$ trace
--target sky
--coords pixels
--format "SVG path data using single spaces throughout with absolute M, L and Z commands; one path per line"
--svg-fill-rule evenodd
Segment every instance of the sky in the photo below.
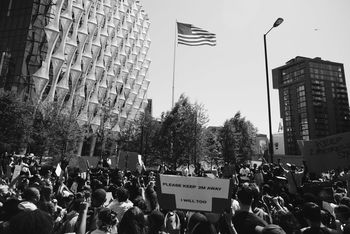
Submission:
M 225 120 L 232 118 L 238 111 L 258 129 L 259 133 L 268 135 L 269 130 L 263 35 L 270 29 L 277 18 L 282 17 L 285 21 L 267 34 L 267 46 L 270 86 L 272 129 L 273 133 L 277 132 L 281 120 L 280 115 L 278 90 L 272 88 L 272 69 L 283 65 L 291 59 L 300 56 L 313 58 L 320 57 L 324 60 L 343 63 L 348 90 L 350 90 L 350 0 L 218 0 L 214 1 L 204 0 L 140 0 L 141 4 L 151 20 L 150 35 L 152 42 L 148 55 L 152 61 L 147 78 L 151 81 L 148 91 L 148 98 L 152 99 L 153 105 L 153 117 L 160 117 L 161 113 L 170 110 L 172 106 L 172 89 L 175 36 L 175 21 L 189 23 L 217 34 L 217 46 L 213 47 L 208 46 L 192 47 L 181 45 L 176 46 L 175 67 L 175 103 L 183 92 L 192 101 L 204 105 L 209 118 L 208 126 L 222 126 Z

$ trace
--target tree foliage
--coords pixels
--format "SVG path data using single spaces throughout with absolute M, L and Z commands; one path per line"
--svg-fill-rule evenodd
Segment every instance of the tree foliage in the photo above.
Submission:
M 220 142 L 222 147 L 222 153 L 223 157 L 226 162 L 231 162 L 244 161 L 250 158 L 253 152 L 253 148 L 257 131 L 257 130 L 251 122 L 246 120 L 242 117 L 240 112 L 237 112 L 234 117 L 230 119 L 225 121 L 224 125 L 219 134 L 220 138 Z
M 223 159 L 222 158 L 222 149 L 221 145 L 219 141 L 219 128 L 213 127 L 209 127 L 204 130 L 204 140 L 205 142 L 203 150 L 204 151 L 204 155 L 203 159 L 207 164 L 211 166 L 214 165 L 217 167 L 222 164 Z
M 32 137 L 34 141 L 29 147 L 30 151 L 39 155 L 51 156 L 58 160 L 63 157 L 73 155 L 76 148 L 78 139 L 84 134 L 84 128 L 82 128 L 78 125 L 73 113 L 68 114 L 61 111 L 58 103 L 54 102 L 49 105 L 40 107 L 36 114 L 33 128 Z
M 19 152 L 23 150 L 26 146 L 26 142 L 32 142 L 31 134 L 33 129 L 33 120 L 34 106 L 27 102 L 22 101 L 11 93 L 3 93 L 0 97 L 0 150 L 3 152 Z
M 191 104 L 188 98 L 181 94 L 179 100 L 171 111 L 163 114 L 159 141 L 161 154 L 162 152 L 163 159 L 175 168 L 185 163 L 192 163 L 194 164 L 199 161 L 203 154 L 202 150 L 204 142 L 202 141 L 203 131 L 203 126 L 207 121 L 207 117 L 203 106 L 196 104 Z

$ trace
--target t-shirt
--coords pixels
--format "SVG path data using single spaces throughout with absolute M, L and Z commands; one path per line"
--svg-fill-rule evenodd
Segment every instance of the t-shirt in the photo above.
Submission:
M 268 224 L 265 221 L 254 214 L 246 211 L 237 211 L 235 215 L 233 216 L 232 221 L 236 230 L 238 234 L 252 234 L 256 233 L 255 228 L 256 226 L 260 226 L 264 227 Z

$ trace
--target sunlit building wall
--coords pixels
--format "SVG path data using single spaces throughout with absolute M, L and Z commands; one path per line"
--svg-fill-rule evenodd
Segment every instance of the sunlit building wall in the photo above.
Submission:
M 127 0 L 2 0 L 0 6 L 0 92 L 12 90 L 25 99 L 31 99 L 39 108 L 56 101 L 64 113 L 72 114 L 77 120 L 80 126 L 89 126 L 91 131 L 95 132 L 101 128 L 107 129 L 117 133 L 127 124 L 142 114 L 148 102 L 147 97 L 147 92 L 150 82 L 146 76 L 151 62 L 147 55 L 150 45 L 149 30 L 150 22 L 139 1 Z M 108 114 L 108 119 L 104 121 L 102 117 Z

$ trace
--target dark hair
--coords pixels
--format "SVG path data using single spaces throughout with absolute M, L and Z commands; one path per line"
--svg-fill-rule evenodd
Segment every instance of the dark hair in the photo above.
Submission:
M 205 222 L 200 222 L 196 225 L 195 226 L 192 231 L 192 234 L 215 234 L 217 233 L 215 227 L 208 221 L 203 221 Z
M 21 212 L 15 216 L 10 220 L 9 230 L 9 234 L 47 234 L 52 232 L 54 223 L 53 220 L 48 213 L 45 212 L 40 210 L 41 209 L 37 209 L 33 211 L 26 210 Z
M 80 205 L 83 201 L 84 203 L 84 198 L 77 198 L 73 200 L 68 206 L 68 209 L 67 207 L 68 212 L 73 211 L 73 210 L 78 212 L 80 209 Z
M 312 202 L 308 202 L 303 204 L 302 212 L 305 218 L 313 222 L 320 222 L 321 220 L 321 211 L 320 207 L 316 204 Z
M 103 208 L 99 211 L 98 215 L 98 219 L 102 222 L 102 226 L 106 226 L 104 225 L 110 226 L 116 224 L 116 213 L 114 212 L 109 208 Z
M 320 227 L 310 227 L 303 231 L 303 234 L 328 234 L 330 233 L 326 228 Z
M 137 196 L 133 201 L 134 206 L 136 206 L 140 208 L 144 213 L 147 211 L 147 207 L 146 202 L 142 197 L 143 196 Z
M 350 208 L 345 205 L 340 205 L 334 208 L 336 209 L 334 209 L 337 219 L 341 218 L 340 219 L 341 221 L 344 220 L 348 220 L 350 217 Z
M 298 221 L 294 215 L 290 212 L 278 211 L 273 216 L 273 223 L 279 226 L 287 233 L 301 233 L 300 229 L 300 225 Z
M 251 205 L 253 200 L 254 194 L 254 192 L 251 186 L 244 184 L 243 185 L 240 189 L 239 189 L 237 193 L 237 197 L 240 202 L 245 205 Z
M 144 214 L 138 207 L 132 207 L 126 211 L 118 226 L 118 233 L 121 234 L 145 234 L 146 232 L 146 224 Z
M 119 202 L 123 202 L 128 201 L 126 200 L 130 197 L 129 196 L 128 190 L 122 187 L 120 187 L 116 189 L 115 193 L 116 197 Z
M 192 232 L 193 229 L 196 225 L 197 224 L 201 222 L 206 222 L 208 221 L 206 216 L 201 213 L 197 212 L 195 213 L 191 216 L 190 217 L 188 223 L 187 230 L 190 232 Z
M 106 200 L 106 191 L 103 189 L 98 189 L 93 192 L 91 197 L 92 201 L 92 205 L 96 207 L 98 207 L 102 205 Z
M 348 197 L 344 197 L 340 200 L 340 204 L 345 205 L 350 208 L 350 198 Z
M 28 188 L 24 190 L 23 195 L 24 196 L 22 196 L 24 200 L 32 202 L 38 202 L 40 198 L 40 192 L 37 188 L 33 187 L 28 187 Z
M 52 192 L 52 188 L 49 186 L 43 186 L 41 189 L 40 193 L 42 200 L 49 201 L 51 200 Z
M 161 231 L 162 231 L 164 227 L 164 214 L 161 212 L 157 210 L 153 210 L 148 216 L 148 234 L 158 234 L 160 230 Z

